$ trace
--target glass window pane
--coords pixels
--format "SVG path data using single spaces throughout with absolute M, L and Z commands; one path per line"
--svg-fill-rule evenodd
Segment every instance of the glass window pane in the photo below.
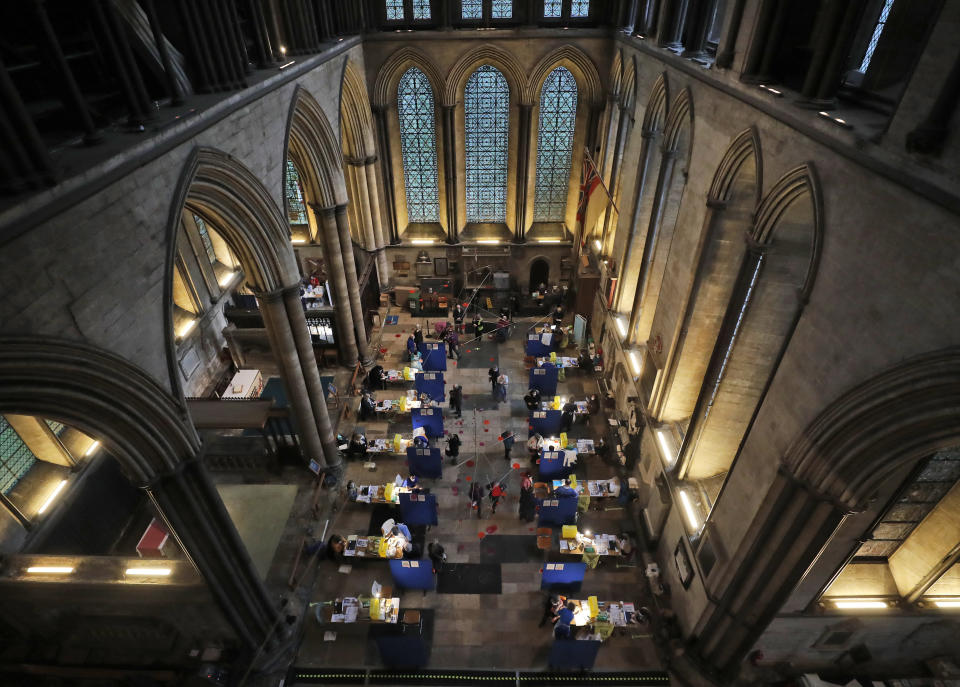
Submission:
M 0 415 L 0 492 L 8 495 L 24 475 L 33 467 L 37 459 L 5 419 Z
M 561 0 L 544 0 L 544 12 L 543 16 L 546 18 L 553 17 L 561 17 Z
M 398 87 L 398 114 L 400 126 L 400 135 L 407 203 L 408 223 L 439 222 L 439 208 L 434 99 L 430 82 L 423 72 L 416 68 L 411 68 L 401 77 Z
M 866 73 L 879 40 L 885 27 L 894 0 L 885 0 L 870 40 L 859 68 L 859 72 Z
M 210 263 L 213 264 L 218 260 L 207 228 L 203 219 L 195 214 L 194 213 L 193 217 L 202 243 Z
M 404 20 L 404 15 L 403 0 L 386 0 L 386 20 Z
M 563 67 L 558 67 L 547 76 L 541 91 L 537 148 L 536 181 L 534 200 L 534 222 L 561 222 L 565 219 L 570 178 L 578 92 L 576 82 L 571 72 Z
M 512 0 L 492 0 L 492 18 L 497 19 L 507 19 L 512 18 Z
M 483 65 L 473 73 L 466 84 L 464 97 L 466 149 L 466 192 L 467 222 L 491 222 L 502 223 L 506 221 L 506 206 L 510 93 L 508 83 L 500 71 L 489 65 Z
M 572 0 L 571 7 L 571 17 L 576 18 L 589 17 L 589 0 Z
M 304 225 L 308 223 L 303 195 L 298 173 L 292 162 L 288 158 L 286 169 L 286 195 L 288 203 L 288 220 L 291 225 Z
M 461 0 L 462 19 L 482 19 L 482 0 Z
M 427 20 L 431 19 L 431 13 L 430 0 L 413 0 L 413 19 L 418 20 Z

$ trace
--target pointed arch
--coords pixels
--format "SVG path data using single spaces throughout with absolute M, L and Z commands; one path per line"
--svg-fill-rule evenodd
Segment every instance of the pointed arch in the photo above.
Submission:
M 372 103 L 374 107 L 388 107 L 394 100 L 400 78 L 412 67 L 416 67 L 426 76 L 429 81 L 434 93 L 439 96 L 443 93 L 444 79 L 436 65 L 428 56 L 420 51 L 410 47 L 404 47 L 391 54 L 378 71 L 373 88 Z
M 304 192 L 308 200 L 323 207 L 333 207 L 347 202 L 346 189 L 342 169 L 342 153 L 327 117 L 314 97 L 303 87 L 298 86 L 293 95 L 288 120 L 286 150 L 297 166 Z
M 628 61 L 624 71 L 620 98 L 620 102 L 626 107 L 628 112 L 632 114 L 635 103 L 636 91 L 637 85 L 636 80 L 637 76 L 636 57 Z
M 693 104 L 689 88 L 684 88 L 679 93 L 671 106 L 666 122 L 664 133 L 664 149 L 674 152 L 678 149 L 680 138 L 685 126 L 688 125 L 691 137 L 693 126 Z M 688 149 L 692 150 L 692 145 L 688 145 Z
M 662 72 L 657 78 L 651 90 L 645 110 L 643 122 L 643 130 L 649 132 L 662 131 L 666 123 L 668 112 L 669 92 L 666 72 Z
M 623 79 L 623 55 L 622 50 L 618 50 L 614 57 L 609 75 L 610 86 L 609 91 L 612 96 L 619 97 L 622 89 Z
M 143 370 L 117 355 L 86 343 L 36 337 L 1 337 L 0 342 L 0 413 L 33 415 L 68 424 L 97 439 L 123 466 L 129 478 L 142 486 L 158 475 L 169 472 L 198 453 L 200 441 L 179 398 L 175 398 Z
M 723 201 L 728 200 L 734 183 L 745 164 L 752 160 L 756 170 L 755 191 L 755 206 L 759 206 L 762 193 L 762 161 L 759 134 L 755 126 L 751 126 L 739 134 L 730 144 L 715 173 L 708 194 L 708 199 Z
M 510 88 L 512 102 L 532 103 L 531 95 L 528 91 L 525 70 L 511 53 L 495 46 L 484 45 L 462 56 L 451 68 L 448 72 L 443 91 L 443 105 L 455 105 L 461 97 L 467 80 L 479 66 L 488 64 L 496 68 L 504 75 Z
M 588 56 L 575 46 L 565 45 L 551 51 L 542 58 L 534 68 L 527 83 L 527 90 L 533 95 L 535 99 L 539 97 L 543 84 L 549 74 L 558 66 L 566 67 L 574 76 L 577 82 L 578 89 L 584 101 L 592 105 L 602 104 L 603 100 L 602 87 L 597 67 Z
M 346 59 L 342 76 L 340 109 L 341 115 L 341 136 L 344 154 L 351 158 L 364 159 L 376 154 L 374 129 L 370 104 L 365 83 L 362 77 L 350 60 Z

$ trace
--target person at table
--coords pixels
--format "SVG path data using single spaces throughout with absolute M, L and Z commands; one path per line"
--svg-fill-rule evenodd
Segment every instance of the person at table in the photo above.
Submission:
M 396 522 L 394 518 L 389 518 L 383 522 L 381 526 L 381 531 L 383 538 L 391 535 L 396 526 Z
M 571 639 L 571 628 L 574 618 L 574 611 L 576 607 L 573 601 L 568 601 L 565 606 L 560 609 L 554 623 L 554 639 Z
M 530 437 L 527 442 L 527 446 L 528 450 L 531 455 L 531 459 L 535 459 L 543 448 L 544 444 L 544 438 L 538 433 L 536 433 Z
M 420 487 L 418 479 L 415 475 L 411 474 L 406 478 L 404 479 L 401 486 L 411 489 L 413 491 L 419 491 Z
M 597 415 L 600 412 L 601 406 L 598 396 L 596 394 L 592 394 L 587 400 L 587 411 L 588 415 L 593 416 Z
M 563 481 L 561 485 L 554 490 L 554 496 L 558 498 L 574 497 L 574 498 L 578 497 L 578 492 L 571 486 L 571 480 L 568 478 Z
M 536 499 L 534 495 L 533 481 L 530 472 L 525 472 L 521 480 L 518 513 L 520 519 L 531 523 L 536 517 Z
M 511 456 L 511 451 L 515 441 L 515 434 L 509 429 L 501 433 L 500 438 L 503 444 L 504 450 L 504 459 L 509 460 Z
M 528 410 L 533 411 L 540 410 L 542 397 L 539 389 L 533 388 L 528 390 L 528 393 L 523 397 Z
M 587 350 L 583 349 L 580 353 L 578 359 L 578 368 L 583 371 L 591 374 L 594 370 L 593 361 Z
M 606 440 L 602 437 L 595 443 L 595 452 L 604 462 L 608 462 L 610 455 L 610 448 L 605 441 Z
M 456 331 L 462 335 L 464 332 L 464 327 L 463 323 L 467 312 L 459 301 L 454 308 L 453 315 Z
M 422 449 L 428 447 L 429 443 L 425 435 L 421 434 L 413 436 L 413 444 L 414 448 Z
M 424 339 L 423 332 L 421 326 L 417 325 L 415 329 L 413 334 L 415 342 L 417 348 L 419 348 L 419 345 L 423 343 Z
M 358 432 L 354 432 L 350 440 L 347 451 L 348 458 L 362 460 L 366 455 L 368 447 L 367 441 L 364 435 Z
M 332 534 L 327 543 L 326 552 L 328 558 L 337 563 L 342 563 L 345 557 L 345 552 L 347 543 L 345 538 L 338 534 Z
M 411 332 L 407 339 L 406 345 L 408 356 L 408 360 L 413 360 L 413 359 L 417 352 L 417 344 L 414 336 Z
M 376 408 L 375 401 L 372 394 L 368 392 L 364 392 L 361 398 L 360 405 L 360 412 L 359 414 L 360 420 L 366 420 L 376 415 Z
M 555 594 L 550 594 L 545 598 L 545 602 L 543 615 L 537 627 L 542 627 L 548 622 L 556 622 L 560 609 L 564 607 L 566 603 L 566 596 Z
M 553 311 L 552 316 L 552 321 L 555 326 L 561 326 L 564 316 L 564 311 L 562 305 L 558 302 Z
M 423 372 L 423 364 L 422 357 L 421 353 L 416 352 L 411 359 L 410 364 L 412 370 Z
M 568 399 L 562 407 L 561 422 L 562 431 L 569 433 L 572 426 L 576 409 L 576 405 L 572 400 Z
M 387 376 L 385 370 L 381 365 L 377 364 L 370 371 L 367 377 L 368 383 L 368 387 L 373 390 L 382 390 L 386 388 L 385 382 Z
M 449 394 L 449 404 L 452 411 L 456 413 L 455 418 L 462 418 L 462 398 L 463 394 L 462 389 L 462 385 L 456 384 L 452 388 Z
M 456 464 L 459 454 L 459 449 L 461 444 L 461 440 L 458 433 L 452 431 L 447 440 L 447 447 L 445 451 L 446 455 L 451 458 L 451 464 Z

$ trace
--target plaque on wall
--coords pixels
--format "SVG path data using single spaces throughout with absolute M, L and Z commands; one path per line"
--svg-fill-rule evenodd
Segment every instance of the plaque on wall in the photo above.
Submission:
M 678 542 L 674 552 L 674 557 L 680 581 L 684 588 L 688 588 L 693 577 L 693 570 L 689 556 L 682 538 Z

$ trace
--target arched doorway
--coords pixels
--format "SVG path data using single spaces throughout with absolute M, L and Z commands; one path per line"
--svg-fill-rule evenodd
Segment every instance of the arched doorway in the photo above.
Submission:
M 531 291 L 537 290 L 540 284 L 549 285 L 549 264 L 547 260 L 543 258 L 538 258 L 531 263 L 529 277 L 529 283 Z

